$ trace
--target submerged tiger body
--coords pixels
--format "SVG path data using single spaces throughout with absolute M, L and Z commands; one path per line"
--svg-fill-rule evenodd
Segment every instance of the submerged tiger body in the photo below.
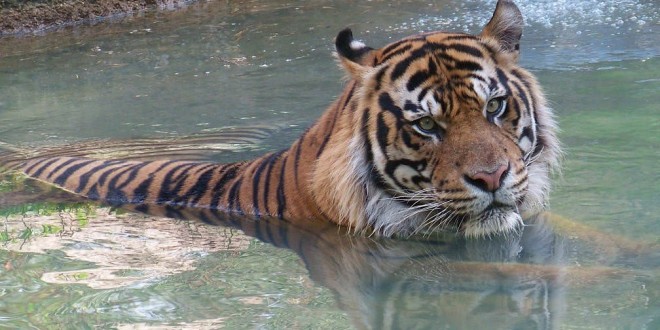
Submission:
M 349 29 L 341 31 L 336 39 L 337 54 L 350 79 L 343 93 L 327 110 L 290 148 L 249 161 L 228 164 L 166 160 L 147 161 L 105 160 L 65 157 L 31 159 L 20 167 L 28 176 L 57 185 L 77 194 L 115 204 L 137 204 L 146 211 L 151 205 L 206 208 L 222 212 L 282 218 L 292 222 L 317 220 L 330 221 L 350 227 L 356 232 L 389 236 L 453 228 L 469 236 L 479 236 L 518 230 L 525 216 L 537 213 L 545 206 L 549 189 L 549 173 L 558 166 L 559 148 L 553 116 L 534 77 L 517 65 L 523 21 L 518 8 L 510 1 L 500 0 L 491 20 L 479 35 L 437 32 L 411 36 L 376 50 L 354 40 Z

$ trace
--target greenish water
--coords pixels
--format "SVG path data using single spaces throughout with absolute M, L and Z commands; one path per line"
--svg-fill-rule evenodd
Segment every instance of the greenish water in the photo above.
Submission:
M 352 238 L 328 228 L 290 228 L 264 222 L 258 231 L 248 224 L 244 230 L 164 219 L 95 207 L 21 178 L 3 177 L 0 185 L 0 327 L 12 328 L 361 328 L 605 328 L 660 329 L 660 166 L 660 5 L 649 1 L 583 1 L 570 2 L 517 1 L 527 20 L 521 62 L 538 76 L 559 118 L 566 155 L 562 176 L 557 178 L 551 202 L 552 212 L 587 227 L 552 226 L 537 218 L 521 237 L 472 242 L 445 235 L 429 241 L 405 241 Z M 261 126 L 275 129 L 268 136 L 250 140 L 248 147 L 233 147 L 209 157 L 222 161 L 244 159 L 288 145 L 342 91 L 341 74 L 331 55 L 333 37 L 342 27 L 351 26 L 358 38 L 375 47 L 415 32 L 442 29 L 477 32 L 490 16 L 495 1 L 387 2 L 221 2 L 199 3 L 181 11 L 156 13 L 20 39 L 0 39 L 0 141 L 24 148 L 59 145 L 93 139 L 176 138 L 233 127 Z

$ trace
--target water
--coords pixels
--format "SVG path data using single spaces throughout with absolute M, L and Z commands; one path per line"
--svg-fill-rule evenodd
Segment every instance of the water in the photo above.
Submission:
M 5 217 L 0 236 L 0 324 L 12 328 L 278 328 L 427 327 L 468 328 L 660 328 L 660 253 L 657 246 L 660 229 L 660 171 L 658 167 L 660 136 L 660 6 L 652 1 L 517 1 L 527 21 L 523 38 L 522 63 L 537 74 L 558 114 L 567 156 L 551 200 L 554 231 L 541 218 L 521 237 L 467 242 L 450 235 L 432 238 L 431 242 L 348 238 L 333 228 L 300 229 L 265 223 L 261 229 L 202 226 L 192 222 L 167 220 L 89 205 L 29 181 L 7 177 L 0 183 L 0 210 Z M 265 126 L 274 133 L 212 156 L 223 161 L 243 159 L 288 145 L 341 91 L 341 73 L 331 56 L 332 39 L 341 28 L 351 26 L 357 38 L 375 47 L 416 32 L 443 29 L 476 32 L 490 16 L 494 1 L 388 2 L 246 2 L 200 2 L 181 11 L 153 13 L 89 27 L 82 26 L 35 37 L 0 40 L 0 141 L 24 148 L 80 143 L 89 139 L 172 139 L 218 131 L 228 127 Z M 580 225 L 572 227 L 564 222 L 567 217 Z M 281 232 L 287 232 L 287 240 L 276 240 Z

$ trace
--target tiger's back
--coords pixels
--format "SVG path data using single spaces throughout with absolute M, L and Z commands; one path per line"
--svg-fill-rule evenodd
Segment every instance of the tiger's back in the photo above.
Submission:
M 523 217 L 539 212 L 545 205 L 549 189 L 549 173 L 558 166 L 559 150 L 552 114 L 533 75 L 517 65 L 523 17 L 513 2 L 500 0 L 491 20 L 479 35 L 436 32 L 411 36 L 376 50 L 354 40 L 350 29 L 343 30 L 336 38 L 337 55 L 350 79 L 343 93 L 309 129 L 287 149 L 249 161 L 229 164 L 177 161 L 154 161 L 98 160 L 64 157 L 30 160 L 21 167 L 31 177 L 55 184 L 77 194 L 118 204 L 139 204 L 145 209 L 154 204 L 204 208 L 256 216 L 272 216 L 293 221 L 325 220 L 348 226 L 357 232 L 386 235 L 406 235 L 438 229 L 453 228 L 472 237 L 519 230 Z
M 163 205 L 179 207 L 194 207 L 211 209 L 225 212 L 258 216 L 267 215 L 280 218 L 301 217 L 314 217 L 319 215 L 311 213 L 291 215 L 291 210 L 306 212 L 306 208 L 287 208 L 287 199 L 284 188 L 284 179 L 273 180 L 274 171 L 281 172 L 286 168 L 286 158 L 281 157 L 284 151 L 263 156 L 259 161 L 224 164 L 209 162 L 166 160 L 140 161 L 124 160 L 102 160 L 72 157 L 39 158 L 26 162 L 23 166 L 23 171 L 32 178 L 54 184 L 68 191 L 91 199 L 104 201 L 112 205 L 137 204 L 136 210 L 145 211 L 152 205 Z

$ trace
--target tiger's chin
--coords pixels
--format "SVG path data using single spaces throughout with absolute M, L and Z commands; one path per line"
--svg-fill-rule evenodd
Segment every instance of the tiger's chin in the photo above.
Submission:
M 462 222 L 459 229 L 466 237 L 475 238 L 479 238 L 494 235 L 505 235 L 510 233 L 519 232 L 523 227 L 523 220 L 521 215 L 517 212 L 515 208 L 509 207 L 504 207 L 500 208 L 495 208 L 487 210 L 477 215 L 472 216 L 468 216 L 466 220 Z

